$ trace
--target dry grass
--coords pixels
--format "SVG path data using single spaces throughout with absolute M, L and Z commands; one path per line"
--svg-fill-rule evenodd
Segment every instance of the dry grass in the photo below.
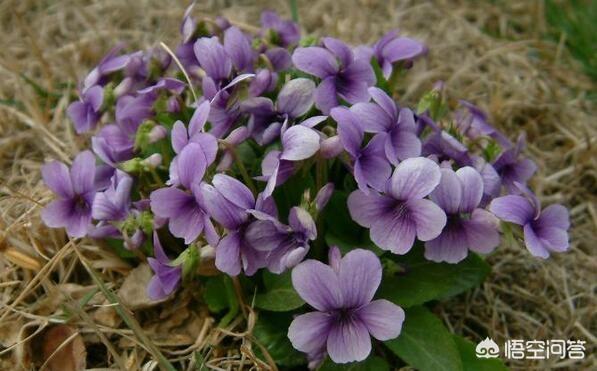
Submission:
M 108 251 L 88 241 L 67 242 L 62 232 L 49 230 L 40 224 L 39 209 L 52 197 L 40 182 L 39 168 L 48 159 L 68 160 L 87 144 L 75 136 L 64 112 L 77 80 L 118 40 L 126 40 L 132 48 L 152 46 L 161 40 L 173 46 L 185 3 L 144 0 L 128 3 L 114 0 L 89 3 L 75 0 L 60 1 L 6 0 L 0 3 L 0 150 L 0 248 L 2 252 L 0 263 L 0 340 L 4 348 L 17 343 L 10 351 L 1 351 L 0 368 L 40 366 L 34 342 L 24 342 L 69 313 L 69 324 L 83 336 L 89 355 L 88 367 L 153 368 L 157 351 L 180 367 L 193 367 L 193 351 L 203 352 L 210 365 L 234 369 L 258 364 L 250 355 L 250 337 L 228 332 L 245 330 L 245 321 L 236 321 L 227 331 L 217 330 L 205 310 L 193 304 L 197 301 L 191 292 L 183 292 L 173 305 L 137 311 L 133 317 L 145 328 L 151 347 L 116 316 L 112 305 L 100 294 L 79 259 L 83 257 L 111 291 L 119 288 L 130 267 Z M 492 276 L 483 287 L 438 306 L 438 311 L 452 328 L 474 340 L 489 335 L 500 341 L 508 338 L 531 339 L 586 339 L 588 357 L 579 365 L 566 360 L 511 363 L 513 367 L 542 368 L 595 369 L 595 299 L 597 228 L 596 192 L 597 186 L 595 104 L 585 98 L 585 91 L 595 87 L 561 46 L 547 43 L 540 38 L 545 28 L 541 1 L 511 2 L 498 5 L 466 1 L 437 1 L 433 2 L 365 0 L 339 1 L 323 0 L 315 2 L 299 2 L 302 27 L 313 34 L 338 36 L 355 43 L 372 41 L 390 28 L 399 27 L 405 34 L 425 40 L 431 51 L 428 59 L 415 66 L 405 82 L 401 100 L 412 103 L 437 80 L 445 80 L 450 97 L 470 99 L 489 111 L 493 121 L 513 136 L 523 130 L 527 132 L 531 155 L 539 162 L 540 170 L 532 184 L 545 202 L 562 202 L 572 209 L 572 250 L 547 261 L 535 260 L 521 246 L 503 246 L 490 259 L 494 267 Z M 272 1 L 241 1 L 236 4 L 224 0 L 201 2 L 196 11 L 210 17 L 219 13 L 238 21 L 254 23 L 263 7 L 280 8 L 280 3 Z M 23 82 L 22 73 L 50 91 L 57 91 L 58 83 L 70 84 L 60 95 L 43 100 L 36 96 L 34 87 Z M 237 345 L 229 348 L 214 345 L 225 343 Z

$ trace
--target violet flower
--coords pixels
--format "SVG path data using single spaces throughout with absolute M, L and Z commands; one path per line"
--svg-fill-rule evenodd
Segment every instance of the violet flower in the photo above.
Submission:
M 383 133 L 385 138 L 384 143 L 384 148 L 387 159 L 395 166 L 402 160 L 412 157 L 420 156 L 421 152 L 421 143 L 416 133 L 416 126 L 413 112 L 407 108 L 403 108 L 398 110 L 392 98 L 387 95 L 384 91 L 376 87 L 371 87 L 368 92 L 376 103 L 361 102 L 352 106 L 350 110 L 358 116 L 364 131 L 374 133 Z
M 289 219 L 289 226 L 283 224 L 277 220 L 277 218 L 265 213 L 252 211 L 253 216 L 259 220 L 250 224 L 247 229 L 245 237 L 250 244 L 257 250 L 265 253 L 268 269 L 273 273 L 279 274 L 299 263 L 305 257 L 309 250 L 309 241 L 315 240 L 317 236 L 317 228 L 310 214 L 305 210 L 299 207 L 294 207 L 290 210 Z
M 331 110 L 331 115 L 338 124 L 337 131 L 342 144 L 353 160 L 353 172 L 355 180 L 360 190 L 367 193 L 370 187 L 376 190 L 380 191 L 384 190 L 387 180 L 390 176 L 392 171 L 391 166 L 386 158 L 384 149 L 385 147 L 386 136 L 378 135 L 371 139 L 365 147 L 361 149 L 361 144 L 364 138 L 364 131 L 358 118 L 355 113 L 344 107 L 336 107 Z
M 293 120 L 307 113 L 311 108 L 313 104 L 313 93 L 315 89 L 315 84 L 311 80 L 304 78 L 298 78 L 289 81 L 282 87 L 279 93 L 275 105 L 269 98 L 263 97 L 255 97 L 247 99 L 241 103 L 241 111 L 247 113 L 251 114 L 248 125 L 256 141 L 261 145 L 266 145 L 270 143 L 279 136 L 281 127 L 285 124 L 290 125 Z
M 526 143 L 524 135 L 520 135 L 515 146 L 504 151 L 497 157 L 493 164 L 493 166 L 500 176 L 503 184 L 510 193 L 518 193 L 518 188 L 515 184 L 516 182 L 524 185 L 533 175 L 536 172 L 537 168 L 536 164 L 531 160 L 521 155 L 521 154 L 525 147 Z
M 94 182 L 96 165 L 94 155 L 89 151 L 84 151 L 77 155 L 70 169 L 64 164 L 56 161 L 44 165 L 42 169 L 42 176 L 46 185 L 57 195 L 57 199 L 48 204 L 42 211 L 41 216 L 45 224 L 52 228 L 65 228 L 69 237 L 82 237 L 86 235 L 92 221 L 92 206 L 96 193 Z
M 506 149 L 513 145 L 507 137 L 488 122 L 487 114 L 479 108 L 468 101 L 460 100 L 460 104 L 466 108 L 457 113 L 457 119 L 458 129 L 465 135 L 472 139 L 475 139 L 481 136 L 485 136 L 493 138 L 499 144 Z
M 133 184 L 133 180 L 127 173 L 117 169 L 111 180 L 111 185 L 105 190 L 96 194 L 92 208 L 92 215 L 94 219 L 104 221 L 120 221 L 126 219 L 129 213 L 131 205 L 131 189 Z
M 384 78 L 389 79 L 392 73 L 394 63 L 402 61 L 409 62 L 418 57 L 427 53 L 427 49 L 425 45 L 413 39 L 405 37 L 400 37 L 397 30 L 392 30 L 386 34 L 371 47 L 365 46 L 360 46 L 356 48 L 355 52 L 359 58 L 369 61 L 374 57 L 381 68 Z
M 200 145 L 195 143 L 190 143 L 184 147 L 177 157 L 177 182 L 190 192 L 187 192 L 176 187 L 163 188 L 153 191 L 150 196 L 151 204 L 151 209 L 157 217 L 167 218 L 170 232 L 176 237 L 183 238 L 186 244 L 190 244 L 204 231 L 207 240 L 212 246 L 216 245 L 219 238 L 209 218 L 202 193 L 200 184 L 207 168 L 207 164 L 204 153 Z
M 80 134 L 94 129 L 101 116 L 100 110 L 103 103 L 103 94 L 104 96 L 103 88 L 99 86 L 93 86 L 82 93 L 80 101 L 77 101 L 70 104 L 67 110 L 67 114 L 74 124 L 75 130 L 78 134 Z
M 165 253 L 161 245 L 157 232 L 154 231 L 153 238 L 154 254 L 154 258 L 149 257 L 147 260 L 151 268 L 154 272 L 154 276 L 150 280 L 146 291 L 148 296 L 152 300 L 160 300 L 165 298 L 175 291 L 180 284 L 182 276 L 182 267 L 179 265 L 173 265 L 172 263 Z
M 532 255 L 545 259 L 553 252 L 563 252 L 569 248 L 568 230 L 570 226 L 569 215 L 567 209 L 559 204 L 550 205 L 542 211 L 540 202 L 536 196 L 521 183 L 514 182 L 514 185 L 523 195 L 508 195 L 494 199 L 489 206 L 489 210 L 502 220 L 516 224 L 523 227 L 525 245 Z
M 355 58 L 351 48 L 339 40 L 327 37 L 322 39 L 324 47 L 314 47 L 298 48 L 293 52 L 292 60 L 297 69 L 322 79 L 315 93 L 316 107 L 325 114 L 329 114 L 330 110 L 340 104 L 338 98 L 342 99 L 351 104 L 368 101 L 369 97 L 368 88 L 375 84 L 375 75 L 368 61 Z
M 108 52 L 102 59 L 98 65 L 84 78 L 82 90 L 84 92 L 97 85 L 105 85 L 105 77 L 110 74 L 117 71 L 124 70 L 130 61 L 130 56 L 126 54 L 124 55 L 117 55 L 123 48 L 125 44 L 119 44 Z
M 275 11 L 266 10 L 261 13 L 261 25 L 262 29 L 261 33 L 264 37 L 269 30 L 276 32 L 275 33 L 278 44 L 283 47 L 287 47 L 298 43 L 300 39 L 300 30 L 298 24 L 289 20 L 282 20 Z
M 365 360 L 370 353 L 372 348 L 370 336 L 382 341 L 390 340 L 399 336 L 405 316 L 403 309 L 384 299 L 372 300 L 382 278 L 382 267 L 380 261 L 370 250 L 356 249 L 346 254 L 342 259 L 332 258 L 329 266 L 317 260 L 308 260 L 295 267 L 292 272 L 292 283 L 297 292 L 315 311 L 297 316 L 289 326 L 288 336 L 294 348 L 310 354 L 317 354 L 325 349 L 334 363 L 345 363 Z
M 382 249 L 391 251 L 397 254 L 406 254 L 412 247 L 416 237 L 422 241 L 428 241 L 438 237 L 446 223 L 446 215 L 442 209 L 434 203 L 423 198 L 431 193 L 440 182 L 441 173 L 437 164 L 426 158 L 419 157 L 408 159 L 400 163 L 396 168 L 386 187 L 386 193 L 382 195 L 372 192 L 368 195 L 360 190 L 352 192 L 348 199 L 348 206 L 351 217 L 360 225 L 370 229 L 370 235 L 373 242 Z
M 217 173 L 212 180 L 213 185 L 203 184 L 202 189 L 207 209 L 212 218 L 228 230 L 227 234 L 219 242 L 216 248 L 215 265 L 219 270 L 232 276 L 240 274 L 242 270 L 246 275 L 251 276 L 259 269 L 266 266 L 265 252 L 256 249 L 247 241 L 245 234 L 247 227 L 255 219 L 246 211 L 255 210 L 275 218 L 278 214 L 272 197 L 264 200 L 260 194 L 256 201 L 250 190 L 241 182 L 227 175 Z
M 462 167 L 455 172 L 450 168 L 441 168 L 441 181 L 435 190 L 430 194 L 430 198 L 447 213 L 447 224 L 438 237 L 425 243 L 425 257 L 429 260 L 440 262 L 457 263 L 466 258 L 469 250 L 485 254 L 492 252 L 500 241 L 497 219 L 490 213 L 478 207 L 483 195 L 483 180 L 480 174 L 472 167 Z

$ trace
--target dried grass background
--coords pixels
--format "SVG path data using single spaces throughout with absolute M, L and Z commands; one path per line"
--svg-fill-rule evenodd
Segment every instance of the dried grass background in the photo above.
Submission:
M 65 1 L 5 0 L 0 3 L 0 309 L 0 369 L 52 367 L 52 359 L 41 366 L 39 348 L 46 330 L 68 313 L 70 331 L 62 347 L 83 339 L 87 352 L 87 366 L 135 369 L 157 367 L 151 360 L 157 349 L 182 369 L 193 369 L 193 351 L 203 352 L 210 368 L 233 369 L 268 366 L 253 359 L 246 321 L 237 321 L 226 331 L 218 330 L 204 308 L 197 304 L 197 291 L 185 290 L 169 305 L 136 310 L 134 316 L 149 338 L 142 339 L 116 315 L 114 309 L 96 288 L 80 259 L 97 271 L 107 286 L 117 292 L 131 269 L 107 249 L 87 240 L 67 242 L 63 232 L 46 229 L 39 220 L 40 208 L 52 198 L 41 182 L 39 168 L 50 159 L 67 161 L 88 144 L 76 136 L 64 112 L 77 82 L 117 40 L 127 41 L 130 49 L 150 47 L 162 40 L 173 47 L 177 41 L 179 24 L 186 2 L 149 0 Z M 595 369 L 596 300 L 595 296 L 597 229 L 597 132 L 595 103 L 585 95 L 596 88 L 561 44 L 544 41 L 543 1 L 484 2 L 459 0 L 418 1 L 344 0 L 299 1 L 300 23 L 307 33 L 340 37 L 354 43 L 371 42 L 391 28 L 399 27 L 404 34 L 424 40 L 430 48 L 429 58 L 416 64 L 404 83 L 400 101 L 413 103 L 438 80 L 446 81 L 448 94 L 455 104 L 457 98 L 470 100 L 487 110 L 493 122 L 513 137 L 526 130 L 530 154 L 541 168 L 531 183 L 545 203 L 560 202 L 570 207 L 572 219 L 571 250 L 546 261 L 533 259 L 522 246 L 501 246 L 490 259 L 494 272 L 481 288 L 441 304 L 436 310 L 453 330 L 476 342 L 488 335 L 500 343 L 507 339 L 586 339 L 588 357 L 580 363 L 565 360 L 510 362 L 511 367 L 529 369 Z M 272 8 L 289 17 L 286 1 L 218 1 L 199 1 L 195 15 L 213 16 L 221 14 L 235 21 L 256 24 L 261 9 Z M 24 82 L 22 73 L 49 91 L 61 91 L 61 95 L 45 101 L 37 98 L 34 87 Z M 131 298 L 128 307 L 144 306 Z M 78 300 L 92 296 L 82 307 Z

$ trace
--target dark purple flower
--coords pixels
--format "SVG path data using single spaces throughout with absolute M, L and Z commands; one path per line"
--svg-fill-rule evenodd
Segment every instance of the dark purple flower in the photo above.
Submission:
M 409 63 L 416 58 L 427 53 L 427 49 L 425 45 L 413 39 L 405 37 L 399 37 L 397 29 L 387 33 L 371 47 L 365 46 L 360 46 L 356 48 L 355 52 L 359 58 L 369 61 L 374 57 L 381 68 L 384 76 L 387 80 L 390 77 L 393 70 L 393 64 L 402 61 Z
M 289 327 L 288 336 L 293 346 L 304 353 L 315 354 L 327 350 L 331 360 L 338 364 L 364 360 L 371 352 L 371 336 L 382 341 L 393 339 L 399 336 L 405 316 L 403 309 L 384 299 L 372 300 L 382 278 L 382 267 L 380 261 L 371 251 L 356 249 L 351 251 L 340 260 L 326 265 L 316 260 L 308 260 L 295 267 L 292 272 L 292 283 L 298 293 L 315 311 L 297 316 Z
M 370 187 L 379 191 L 384 190 L 386 183 L 392 172 L 391 166 L 387 159 L 384 151 L 386 138 L 386 135 L 375 135 L 363 149 L 361 146 L 364 136 L 364 131 L 361 125 L 361 122 L 355 114 L 345 107 L 337 107 L 332 109 L 331 114 L 332 118 L 338 123 L 337 130 L 339 137 L 344 147 L 354 161 L 353 170 L 354 177 L 360 190 L 367 193 Z
M 298 48 L 293 52 L 292 60 L 297 69 L 322 79 L 315 93 L 316 106 L 325 114 L 329 114 L 330 110 L 340 104 L 338 98 L 339 97 L 351 104 L 368 101 L 370 97 L 367 88 L 375 84 L 375 75 L 368 61 L 355 58 L 350 47 L 339 40 L 327 37 L 323 39 L 323 47 L 314 47 Z
M 169 230 L 176 237 L 184 238 L 186 244 L 190 244 L 204 231 L 207 240 L 212 246 L 216 245 L 219 238 L 209 218 L 202 193 L 200 184 L 207 167 L 204 153 L 200 145 L 195 143 L 190 143 L 184 147 L 177 157 L 176 171 L 177 177 L 176 183 L 181 185 L 190 192 L 175 187 L 163 188 L 153 191 L 150 196 L 151 204 L 151 209 L 156 216 L 169 219 Z
M 476 106 L 469 102 L 464 100 L 460 100 L 460 104 L 466 108 L 458 112 L 457 113 L 457 122 L 459 131 L 470 138 L 475 139 L 481 136 L 485 136 L 493 138 L 499 144 L 506 149 L 512 146 L 512 144 L 506 136 L 489 123 L 486 113 Z
M 438 237 L 425 243 L 425 258 L 437 262 L 457 263 L 466 258 L 469 250 L 485 254 L 490 253 L 500 242 L 497 220 L 492 214 L 478 207 L 483 195 L 483 180 L 480 174 L 472 167 L 462 167 L 455 172 L 450 168 L 441 168 L 441 181 L 435 190 L 430 194 L 430 198 L 447 213 L 447 224 Z
M 100 62 L 86 77 L 83 82 L 82 92 L 84 92 L 97 85 L 105 85 L 104 77 L 116 71 L 125 70 L 131 59 L 129 55 L 117 55 L 123 48 L 125 44 L 119 44 L 107 53 Z
M 567 209 L 563 206 L 559 204 L 550 205 L 542 211 L 540 203 L 536 196 L 523 185 L 516 182 L 514 184 L 523 195 L 508 195 L 494 199 L 489 206 L 489 210 L 502 220 L 522 226 L 524 234 L 525 245 L 532 255 L 543 258 L 548 258 L 551 252 L 562 252 L 567 250 L 569 246 L 568 230 L 570 226 L 569 215 Z
M 305 114 L 311 109 L 313 102 L 313 93 L 315 89 L 315 84 L 311 80 L 304 78 L 298 78 L 289 81 L 282 88 L 279 93 L 275 105 L 269 98 L 261 97 L 255 97 L 247 99 L 241 103 L 241 111 L 247 113 L 251 114 L 248 125 L 252 133 L 252 135 L 259 144 L 265 145 L 270 143 L 279 136 L 281 127 L 285 124 L 291 125 L 293 120 Z
M 152 300 L 160 300 L 165 298 L 175 291 L 180 284 L 182 275 L 182 267 L 179 265 L 174 265 L 166 255 L 161 245 L 157 232 L 154 231 L 153 238 L 154 254 L 154 258 L 149 257 L 147 260 L 154 274 L 149 283 L 147 289 L 147 295 Z
M 70 104 L 67 110 L 67 114 L 74 124 L 75 130 L 78 134 L 83 133 L 93 129 L 102 116 L 100 110 L 103 103 L 103 88 L 99 86 L 94 86 L 83 92 L 80 101 L 74 102 Z
M 216 174 L 213 179 L 213 186 L 206 184 L 201 185 L 205 201 L 209 214 L 228 231 L 225 237 L 220 240 L 216 248 L 216 256 L 215 265 L 221 271 L 233 276 L 240 274 L 241 270 L 247 275 L 253 275 L 258 269 L 266 266 L 265 253 L 254 248 L 245 237 L 245 232 L 250 222 L 255 219 L 246 211 L 255 210 L 275 218 L 277 214 L 273 198 L 264 199 L 260 195 L 255 199 L 250 190 L 239 181 L 229 176 L 221 174 Z
M 245 236 L 247 240 L 256 250 L 261 251 L 265 254 L 268 269 L 272 272 L 278 274 L 294 266 L 304 259 L 310 248 L 309 241 L 315 240 L 317 236 L 317 231 L 315 223 L 309 213 L 300 207 L 294 207 L 290 210 L 289 219 L 289 226 L 283 224 L 277 220 L 277 218 L 265 213 L 252 211 L 253 216 L 259 220 L 250 224 L 246 232 Z
M 437 164 L 426 158 L 418 157 L 408 159 L 400 163 L 396 168 L 391 178 L 387 183 L 385 194 L 381 195 L 373 192 L 367 194 L 359 190 L 352 192 L 348 199 L 348 206 L 352 219 L 362 226 L 369 228 L 372 241 L 381 248 L 399 254 L 406 254 L 412 247 L 416 237 L 422 241 L 428 241 L 438 237 L 446 223 L 446 215 L 442 209 L 434 203 L 423 198 L 431 193 L 440 182 L 441 173 Z
M 120 170 L 116 170 L 111 180 L 111 185 L 105 190 L 96 194 L 92 208 L 92 215 L 94 219 L 104 221 L 119 221 L 123 220 L 128 216 L 131 206 L 131 190 L 133 183 L 132 177 Z
M 387 159 L 395 166 L 398 162 L 407 158 L 420 156 L 421 152 L 421 143 L 416 134 L 416 126 L 413 112 L 407 108 L 398 109 L 392 98 L 387 95 L 384 91 L 376 87 L 370 87 L 369 92 L 375 103 L 361 102 L 352 106 L 350 110 L 358 116 L 364 131 L 374 133 L 384 133 L 384 148 Z
M 520 135 L 515 146 L 504 151 L 497 157 L 493 164 L 493 166 L 501 178 L 503 184 L 510 193 L 518 193 L 518 187 L 515 186 L 515 182 L 525 185 L 528 180 L 533 176 L 537 169 L 536 164 L 531 160 L 521 155 L 521 154 L 525 147 L 525 135 Z
M 261 16 L 262 36 L 265 36 L 268 30 L 275 31 L 279 45 L 283 47 L 287 47 L 298 43 L 300 39 L 300 28 L 297 24 L 289 20 L 282 20 L 275 11 L 266 10 L 262 12 Z
M 89 151 L 84 151 L 77 155 L 70 170 L 65 164 L 58 162 L 51 162 L 42 167 L 42 176 L 46 185 L 57 195 L 57 199 L 48 204 L 43 210 L 41 214 L 42 219 L 47 226 L 54 228 L 65 228 L 70 237 L 82 237 L 86 235 L 91 224 L 92 214 L 92 206 L 96 193 L 94 185 L 95 173 L 96 168 L 94 155 Z

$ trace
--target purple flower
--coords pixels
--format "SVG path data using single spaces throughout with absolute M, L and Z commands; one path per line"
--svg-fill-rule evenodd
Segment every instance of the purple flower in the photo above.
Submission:
M 439 162 L 452 160 L 460 166 L 472 166 L 473 161 L 468 151 L 467 147 L 463 145 L 460 141 L 446 131 L 437 128 L 437 130 L 428 136 L 422 148 L 422 152 L 423 156 L 428 156 L 432 155 L 437 157 Z
M 317 193 L 314 202 L 315 207 L 317 211 L 323 210 L 329 201 L 335 189 L 334 183 L 329 182 L 322 187 Z
M 489 123 L 486 113 L 476 106 L 471 103 L 461 99 L 459 103 L 467 109 L 457 112 L 457 122 L 460 132 L 472 139 L 475 139 L 481 136 L 486 136 L 495 139 L 497 143 L 503 147 L 508 148 L 512 146 L 512 144 L 505 135 L 498 130 Z
M 473 167 L 462 167 L 455 172 L 450 168 L 441 168 L 441 181 L 435 190 L 430 194 L 430 198 L 447 213 L 447 224 L 439 236 L 425 243 L 425 258 L 437 262 L 457 263 L 466 258 L 469 250 L 485 254 L 490 253 L 500 243 L 500 237 L 497 229 L 498 225 L 496 218 L 490 213 L 478 207 L 483 195 L 483 180 L 480 174 Z
M 399 254 L 406 254 L 412 247 L 416 237 L 422 241 L 428 241 L 438 237 L 446 223 L 446 215 L 442 209 L 434 203 L 423 198 L 432 192 L 440 182 L 441 173 L 437 164 L 426 158 L 418 157 L 405 160 L 398 165 L 391 178 L 387 183 L 385 194 L 381 195 L 371 192 L 367 194 L 359 190 L 352 192 L 348 199 L 348 207 L 352 219 L 362 226 L 369 228 L 372 241 L 381 248 Z
M 355 58 L 350 47 L 339 40 L 327 37 L 323 39 L 324 47 L 314 47 L 298 48 L 293 52 L 292 60 L 296 67 L 302 71 L 322 79 L 315 93 L 316 106 L 325 114 L 329 114 L 330 110 L 340 104 L 338 98 L 339 97 L 351 104 L 367 101 L 370 97 L 367 89 L 375 83 L 375 75 L 368 61 Z
M 202 189 L 207 209 L 212 217 L 228 231 L 225 237 L 221 239 L 216 248 L 216 256 L 215 265 L 221 271 L 233 276 L 240 274 L 241 270 L 247 275 L 253 275 L 258 269 L 266 266 L 265 253 L 254 248 L 245 237 L 245 232 L 253 217 L 246 211 L 255 210 L 275 218 L 277 213 L 272 197 L 264 200 L 259 194 L 256 201 L 250 190 L 239 181 L 229 176 L 221 174 L 216 174 L 213 179 L 213 185 L 203 184 Z
M 427 53 L 427 49 L 425 45 L 413 39 L 405 37 L 399 37 L 397 29 L 387 33 L 371 47 L 363 46 L 358 47 L 355 53 L 361 58 L 369 62 L 373 56 L 381 68 L 385 78 L 388 79 L 393 71 L 393 64 L 400 61 L 410 62 L 414 59 L 422 55 Z
M 522 156 L 521 153 L 525 147 L 525 135 L 520 135 L 515 146 L 506 150 L 499 155 L 494 162 L 493 166 L 501 178 L 503 184 L 510 193 L 518 193 L 518 187 L 514 185 L 517 182 L 524 185 L 532 176 L 536 172 L 537 168 L 536 164 L 531 160 Z
M 260 212 L 252 211 L 253 216 L 259 220 L 250 224 L 246 232 L 245 236 L 248 242 L 257 250 L 265 253 L 267 262 L 267 266 L 270 271 L 277 274 L 281 273 L 287 269 L 293 267 L 301 261 L 305 257 L 309 250 L 309 241 L 315 240 L 317 236 L 317 231 L 315 223 L 309 213 L 305 210 L 299 207 L 294 207 L 290 210 L 289 219 L 289 226 L 284 225 L 271 215 Z
M 53 201 L 44 208 L 41 215 L 42 219 L 47 226 L 54 228 L 65 228 L 70 237 L 81 237 L 85 236 L 91 224 L 92 214 L 92 206 L 96 193 L 94 185 L 95 173 L 95 156 L 89 151 L 84 151 L 77 155 L 70 170 L 65 164 L 58 162 L 52 162 L 43 166 L 42 171 L 42 176 L 46 185 L 57 195 L 57 199 Z
M 200 145 L 195 143 L 190 143 L 184 147 L 177 157 L 177 183 L 183 186 L 188 192 L 175 187 L 163 188 L 153 191 L 150 196 L 152 210 L 155 215 L 168 219 L 170 232 L 176 237 L 184 238 L 186 244 L 190 244 L 204 231 L 208 242 L 213 246 L 217 244 L 218 236 L 209 218 L 204 201 L 201 189 L 201 181 L 205 173 L 207 166 L 205 155 Z
M 416 134 L 416 126 L 413 112 L 407 108 L 403 108 L 398 110 L 392 98 L 387 95 L 383 90 L 375 87 L 370 87 L 369 92 L 375 103 L 371 103 L 361 102 L 354 105 L 349 109 L 357 115 L 363 127 L 364 131 L 374 133 L 383 133 L 385 138 L 384 143 L 384 148 L 387 159 L 395 166 L 398 162 L 407 158 L 420 156 L 421 152 L 421 143 Z
M 132 179 L 127 173 L 117 169 L 111 180 L 111 185 L 105 190 L 96 194 L 92 208 L 92 215 L 94 219 L 105 221 L 120 221 L 125 219 L 129 213 L 131 205 L 131 190 L 133 183 Z
M 155 274 L 151 279 L 147 288 L 147 295 L 152 300 L 160 300 L 165 298 L 177 289 L 180 284 L 182 275 L 182 267 L 179 265 L 173 265 L 172 263 L 165 253 L 161 245 L 157 232 L 154 231 L 153 237 L 154 253 L 155 258 L 148 258 L 148 263 Z
M 372 300 L 382 278 L 382 269 L 379 259 L 370 251 L 355 248 L 338 261 L 330 261 L 330 266 L 315 260 L 308 260 L 295 267 L 292 272 L 292 283 L 298 293 L 315 311 L 297 316 L 289 327 L 288 336 L 293 346 L 300 351 L 313 354 L 326 350 L 334 363 L 344 363 L 364 360 L 371 352 L 371 336 L 382 341 L 390 340 L 399 336 L 405 316 L 403 309 L 384 299 Z
M 300 39 L 300 30 L 298 24 L 288 20 L 281 19 L 276 12 L 267 10 L 262 12 L 261 16 L 262 36 L 264 36 L 268 30 L 274 31 L 278 39 L 278 44 L 283 47 L 287 47 L 298 43 Z
M 103 88 L 99 86 L 94 86 L 83 92 L 80 101 L 74 102 L 69 105 L 67 112 L 69 118 L 73 121 L 76 132 L 80 134 L 93 129 L 99 120 L 101 116 L 100 110 L 103 102 Z
M 298 78 L 289 81 L 282 88 L 279 93 L 275 105 L 269 98 L 261 97 L 255 97 L 247 99 L 241 103 L 241 111 L 247 113 L 251 114 L 248 125 L 252 133 L 252 135 L 259 144 L 264 145 L 268 144 L 278 137 L 281 127 L 285 124 L 291 124 L 294 119 L 303 115 L 311 109 L 313 102 L 313 93 L 315 89 L 315 84 L 311 80 L 304 78 Z
M 129 63 L 131 59 L 129 55 L 116 55 L 124 46 L 124 44 L 119 44 L 107 53 L 100 62 L 86 77 L 83 82 L 82 92 L 84 92 L 94 86 L 105 84 L 105 76 L 117 71 L 125 69 Z
M 568 211 L 565 207 L 559 204 L 550 205 L 542 211 L 540 203 L 536 196 L 523 185 L 515 181 L 514 186 L 518 188 L 522 195 L 508 195 L 494 199 L 489 206 L 489 210 L 502 220 L 522 226 L 524 234 L 525 245 L 532 255 L 543 258 L 548 258 L 551 252 L 561 252 L 565 251 L 569 248 L 568 231 L 570 224 Z
M 331 115 L 338 124 L 337 129 L 338 134 L 343 145 L 354 161 L 353 170 L 354 177 L 360 190 L 367 193 L 370 187 L 379 191 L 383 190 L 392 171 L 391 166 L 386 157 L 384 151 L 386 136 L 377 134 L 364 148 L 360 148 L 364 137 L 364 133 L 361 123 L 356 115 L 348 109 L 344 107 L 336 107 L 331 110 Z

